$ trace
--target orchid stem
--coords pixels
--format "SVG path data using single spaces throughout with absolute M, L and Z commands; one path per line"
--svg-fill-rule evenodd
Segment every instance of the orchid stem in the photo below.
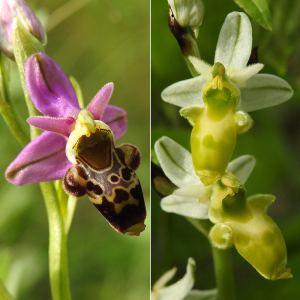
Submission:
M 77 203 L 77 198 L 73 196 L 69 196 L 67 207 L 67 213 L 65 219 L 65 234 L 67 235 L 70 229 L 73 218 Z
M 212 247 L 212 251 L 214 263 L 215 274 L 217 286 L 218 294 L 218 300 L 235 300 L 234 277 L 232 263 L 231 253 L 231 249 L 222 250 L 214 247 Z M 208 238 L 209 233 L 213 225 L 209 220 L 203 220 L 186 217 L 187 220 L 206 237 Z
M 215 273 L 218 292 L 218 300 L 234 300 L 235 298 L 234 277 L 232 263 L 231 253 L 231 249 L 222 250 L 212 246 L 212 252 L 213 256 Z
M 44 182 L 39 184 L 40 185 L 45 202 L 48 216 L 49 224 L 50 237 L 49 248 L 49 258 L 50 280 L 52 296 L 52 300 L 71 300 L 71 295 L 69 285 L 68 269 L 67 258 L 67 236 L 65 233 L 65 227 L 61 211 L 60 205 L 55 188 L 53 182 Z
M 0 99 L 0 111 L 3 117 L 9 128 L 13 134 L 22 146 L 24 147 L 29 143 L 30 139 L 28 134 L 24 131 L 22 127 L 17 120 L 17 119 L 14 115 L 10 105 L 2 99 Z M 0 98 L 2 98 L 1 94 Z

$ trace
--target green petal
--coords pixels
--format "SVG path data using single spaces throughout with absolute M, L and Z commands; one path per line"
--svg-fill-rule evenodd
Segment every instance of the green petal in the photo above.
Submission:
M 200 76 L 190 79 L 178 82 L 168 87 L 162 92 L 161 96 L 163 100 L 169 103 L 177 106 L 184 107 L 193 104 L 198 105 L 204 107 L 202 95 L 202 88 L 207 81 L 201 74 Z
M 255 165 L 256 161 L 254 156 L 248 155 L 243 155 L 234 160 L 229 163 L 227 171 L 232 173 L 238 178 L 240 182 L 244 185 L 246 181 L 251 173 Z
M 222 27 L 219 37 L 216 50 L 215 57 L 215 62 L 219 62 L 223 64 L 226 70 L 229 70 L 230 68 L 239 69 L 246 67 L 248 61 L 251 53 L 252 47 L 252 29 L 251 24 L 246 14 L 237 12 L 233 12 L 228 14 Z
M 177 143 L 171 139 L 167 137 L 162 137 L 156 142 L 154 147 L 157 157 L 162 168 L 167 177 L 176 185 L 179 187 L 183 187 L 187 185 L 193 185 L 200 184 L 200 179 L 196 175 L 193 168 L 192 157 L 190 152 Z
M 293 91 L 290 85 L 284 80 L 276 76 L 267 74 L 257 74 L 251 78 L 247 81 L 244 87 L 240 88 L 242 100 L 240 106 L 237 108 L 248 112 L 253 111 L 280 104 L 286 101 L 292 97 Z

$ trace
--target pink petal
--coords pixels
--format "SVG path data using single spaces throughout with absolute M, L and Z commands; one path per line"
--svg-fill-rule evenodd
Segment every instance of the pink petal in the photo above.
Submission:
M 53 117 L 65 117 L 63 118 L 71 117 L 76 118 L 80 110 L 81 110 L 79 106 L 75 91 L 69 79 L 59 65 L 51 58 L 44 53 L 36 53 L 29 57 L 25 66 L 25 79 L 27 88 L 31 98 L 35 106 L 43 115 Z
M 101 118 L 101 122 L 102 121 L 108 125 L 112 131 L 115 139 L 119 138 L 121 136 L 126 132 L 127 128 L 127 122 L 128 124 L 127 117 L 127 112 L 123 109 L 115 106 L 109 105 L 108 105 L 105 110 Z
M 38 117 L 34 117 L 27 119 L 27 122 L 31 125 L 41 129 L 63 135 L 67 137 L 69 137 L 70 133 L 74 130 L 75 124 L 75 119 L 71 117 L 67 118 L 58 118 L 44 117 L 36 116 Z
M 48 132 L 43 133 L 27 145 L 10 165 L 5 172 L 6 178 L 9 182 L 20 186 L 26 184 L 62 179 L 67 169 L 72 165 L 68 160 L 65 153 L 65 150 L 67 139 L 63 136 Z
M 101 117 L 109 101 L 113 91 L 114 85 L 113 87 L 113 83 L 108 83 L 99 91 L 87 108 L 87 110 L 89 110 L 93 116 L 95 120 L 100 120 Z

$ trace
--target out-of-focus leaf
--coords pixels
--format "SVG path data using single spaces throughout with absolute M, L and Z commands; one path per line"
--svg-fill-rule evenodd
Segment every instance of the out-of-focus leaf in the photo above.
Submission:
M 266 0 L 234 0 L 234 2 L 238 5 L 248 14 L 260 25 L 266 29 L 270 30 L 271 31 L 272 30 L 271 19 L 271 14 Z

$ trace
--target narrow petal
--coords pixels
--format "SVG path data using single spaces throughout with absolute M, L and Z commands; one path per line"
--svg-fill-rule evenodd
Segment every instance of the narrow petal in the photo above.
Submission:
M 228 14 L 222 27 L 220 33 L 217 45 L 215 56 L 215 62 L 219 62 L 223 64 L 226 70 L 228 70 L 231 68 L 240 69 L 246 67 L 248 61 L 251 53 L 252 45 L 252 29 L 251 24 L 246 14 L 239 12 L 233 12 Z
M 175 283 L 167 287 L 165 287 L 159 290 L 157 294 L 157 300 L 161 300 L 180 299 L 184 299 L 185 297 L 192 288 L 194 284 L 195 278 L 195 274 L 194 276 L 196 266 L 195 262 L 193 258 L 189 258 L 186 270 L 186 274 L 184 275 L 182 279 L 179 280 Z
M 286 101 L 292 97 L 293 91 L 290 85 L 284 80 L 276 76 L 267 74 L 257 74 L 251 78 L 247 81 L 244 87 L 240 88 L 241 92 L 241 100 L 240 105 L 238 109 L 243 110 L 248 112 L 253 111 L 280 104 Z
M 75 124 L 75 119 L 71 117 L 67 118 L 57 118 L 45 117 L 41 117 L 37 116 L 39 117 L 34 117 L 27 119 L 27 122 L 31 125 L 41 129 L 44 130 L 63 135 L 64 136 L 69 137 L 70 134 L 74 128 Z
M 87 108 L 87 110 L 89 110 L 93 116 L 95 120 L 100 120 L 101 117 L 109 101 L 113 91 L 114 86 L 113 83 L 108 83 L 99 91 Z
M 37 53 L 30 56 L 25 65 L 25 79 L 27 88 L 33 102 L 37 109 L 44 115 L 52 117 L 71 117 L 76 118 L 80 109 L 74 88 L 66 75 L 59 65 L 52 59 L 44 53 Z
M 161 95 L 162 99 L 167 102 L 180 107 L 185 107 L 193 104 L 197 105 L 204 106 L 202 94 L 202 89 L 204 85 L 207 81 L 204 76 L 200 75 L 200 76 L 190 79 L 182 81 L 176 83 L 171 85 L 164 90 Z
M 171 139 L 167 137 L 161 137 L 155 144 L 155 151 L 160 164 L 163 170 L 166 175 L 173 183 L 179 187 L 183 187 L 187 185 L 195 185 L 200 184 L 200 180 L 195 173 L 193 168 L 192 157 L 191 153 Z
M 243 155 L 234 160 L 229 163 L 227 171 L 231 172 L 232 173 L 238 178 L 240 182 L 244 185 L 246 181 L 250 175 L 255 165 L 256 161 L 254 156 L 248 155 Z
M 44 132 L 38 137 L 26 146 L 17 157 L 10 165 L 5 172 L 6 178 L 9 182 L 20 186 L 25 184 L 62 179 L 66 171 L 71 165 L 66 156 L 65 150 L 67 138 L 50 132 Z
M 204 61 L 199 59 L 196 57 L 189 56 L 188 58 L 193 65 L 196 70 L 199 74 L 203 75 L 207 81 L 212 79 L 212 73 L 211 75 L 212 66 Z
M 127 112 L 123 109 L 115 106 L 109 105 L 105 108 L 105 109 L 103 114 L 101 118 L 101 121 L 107 124 L 113 132 L 115 140 L 121 136 L 126 132 L 127 128 L 128 121 L 127 118 Z
M 250 78 L 257 74 L 264 66 L 264 65 L 260 63 L 256 63 L 258 64 L 255 64 L 248 66 L 245 68 L 238 70 L 234 69 L 230 69 L 227 73 L 227 74 L 230 78 L 232 82 L 241 87 L 243 87 L 244 86 L 246 81 Z
M 169 270 L 160 277 L 155 283 L 152 288 L 152 290 L 155 294 L 156 293 L 162 288 L 175 276 L 177 269 L 178 268 L 174 267 L 173 268 Z M 152 298 L 155 299 L 156 299 L 156 297 Z

